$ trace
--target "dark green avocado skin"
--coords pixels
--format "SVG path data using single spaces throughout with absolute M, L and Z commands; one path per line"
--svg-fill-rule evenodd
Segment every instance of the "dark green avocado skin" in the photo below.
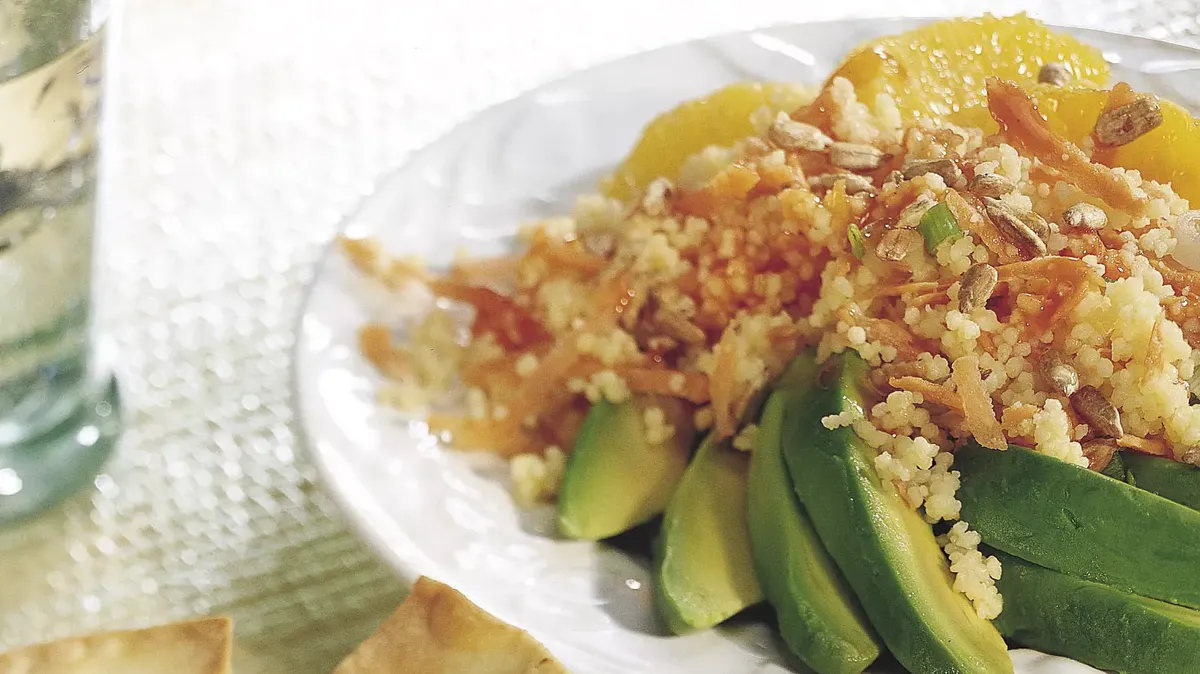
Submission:
M 1128 484 L 1031 450 L 1014 446 L 1004 451 L 991 450 L 971 443 L 956 451 L 954 467 L 961 472 L 961 486 L 957 496 L 962 503 L 962 517 L 987 545 L 1041 566 L 1144 596 L 1192 608 L 1200 608 L 1200 512 Z
M 1168 459 L 1130 452 L 1125 452 L 1117 456 L 1122 457 L 1130 483 L 1140 488 L 1196 510 L 1200 510 L 1200 468 Z
M 1004 571 L 997 585 L 1004 599 L 1004 610 L 994 623 L 1006 637 L 1017 644 L 1048 653 L 1069 657 L 1099 669 L 1130 674 L 1193 674 L 1200 670 L 1200 612 L 1148 598 L 1044 568 L 996 551 Z

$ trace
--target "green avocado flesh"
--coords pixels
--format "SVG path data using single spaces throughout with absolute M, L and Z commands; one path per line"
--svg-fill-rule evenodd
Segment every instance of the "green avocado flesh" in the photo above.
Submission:
M 1127 471 L 1131 478 L 1131 483 L 1140 488 L 1196 510 L 1200 510 L 1200 468 L 1167 459 L 1128 452 L 1122 454 Z
M 691 453 L 693 437 L 690 421 L 679 402 L 675 399 L 646 397 L 619 404 L 602 401 L 592 406 L 577 437 L 564 473 L 558 499 L 558 531 L 569 538 L 595 540 L 614 536 L 651 519 L 663 511 L 685 470 Z M 667 422 L 675 426 L 676 432 L 661 445 L 646 442 L 644 411 L 652 405 L 663 409 Z
M 1039 565 L 1144 596 L 1194 608 L 1200 607 L 1200 512 L 1196 511 L 1130 485 L 1043 454 L 1015 446 L 1005 451 L 990 450 L 971 443 L 955 452 L 955 468 L 961 472 L 961 487 L 957 496 L 962 503 L 962 516 L 988 545 Z
M 781 384 L 769 398 L 760 421 L 756 446 L 752 452 L 748 483 L 748 525 L 755 568 L 766 598 L 775 609 L 781 635 L 788 648 L 817 674 L 858 674 L 879 656 L 880 648 L 855 597 L 833 561 L 820 542 L 809 518 L 795 494 L 783 458 L 780 434 L 785 406 L 791 404 L 811 389 L 816 367 L 811 354 L 798 357 L 789 372 L 801 375 L 804 381 L 799 390 Z
M 821 370 L 810 396 L 791 397 L 783 412 L 783 452 L 794 486 L 824 545 L 854 591 L 876 631 L 899 662 L 910 672 L 946 674 L 1010 673 L 1014 670 L 1003 639 L 989 621 L 979 618 L 968 600 L 953 588 L 948 565 L 929 524 L 902 502 L 893 489 L 882 485 L 874 467 L 874 452 L 848 428 L 827 429 L 820 420 L 848 409 L 864 410 L 861 388 L 868 367 L 858 356 L 848 353 L 832 358 Z
M 754 571 L 747 531 L 746 506 L 746 482 L 749 460 L 746 453 L 732 449 L 727 441 L 716 442 L 710 433 L 701 445 L 670 500 L 665 513 L 655 553 L 655 595 L 660 614 L 671 631 L 681 633 L 712 627 L 764 598 Z
M 994 623 L 1006 637 L 1023 646 L 1072 658 L 1100 669 L 1135 674 L 1194 674 L 1200 667 L 1200 612 L 1128 593 L 1118 589 L 1041 567 L 998 552 L 1004 572 L 997 585 L 1004 599 L 1004 610 Z

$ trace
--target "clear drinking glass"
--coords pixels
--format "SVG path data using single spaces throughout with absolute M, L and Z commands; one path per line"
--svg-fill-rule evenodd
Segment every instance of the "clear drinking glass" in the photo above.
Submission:
M 89 318 L 101 86 L 103 65 L 103 28 L 109 0 L 0 0 L 0 523 L 23 518 L 70 494 L 93 477 L 110 453 L 121 422 L 115 381 L 95 359 Z

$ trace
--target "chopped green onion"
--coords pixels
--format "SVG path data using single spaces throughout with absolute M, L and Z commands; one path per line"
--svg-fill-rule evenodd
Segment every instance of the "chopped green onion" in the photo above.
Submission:
M 865 255 L 865 244 L 862 232 L 856 223 L 850 222 L 848 226 L 847 237 L 853 254 L 857 259 L 862 260 Z
M 963 233 L 950 209 L 943 203 L 938 203 L 926 211 L 922 217 L 918 227 L 924 238 L 926 249 L 930 254 L 934 254 L 938 246 L 948 239 L 961 237 Z

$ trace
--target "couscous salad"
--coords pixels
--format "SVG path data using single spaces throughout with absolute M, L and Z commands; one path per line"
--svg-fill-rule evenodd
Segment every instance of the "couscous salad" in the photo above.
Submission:
M 418 260 L 390 257 L 371 240 L 342 239 L 343 252 L 360 270 L 390 288 L 422 285 L 448 307 L 474 308 L 466 331 L 448 311 L 434 311 L 400 338 L 397 325 L 367 324 L 360 332 L 361 352 L 385 377 L 380 400 L 395 407 L 426 409 L 429 428 L 457 448 L 497 453 L 510 461 L 515 497 L 521 504 L 555 503 L 561 536 L 598 541 L 653 522 L 657 607 L 674 632 L 708 628 L 763 600 L 775 610 L 782 641 L 819 674 L 861 672 L 886 651 L 913 674 L 1012 672 L 1008 643 L 1064 655 L 1105 670 L 1151 674 L 1200 672 L 1200 402 L 1200 209 L 1200 124 L 1180 107 L 1115 82 L 1100 52 L 1025 16 L 946 21 L 872 42 L 851 53 L 819 89 L 776 83 L 737 83 L 658 117 L 597 193 L 580 197 L 570 215 L 525 226 L 520 250 L 500 259 L 458 259 L 448 270 L 430 271 Z

